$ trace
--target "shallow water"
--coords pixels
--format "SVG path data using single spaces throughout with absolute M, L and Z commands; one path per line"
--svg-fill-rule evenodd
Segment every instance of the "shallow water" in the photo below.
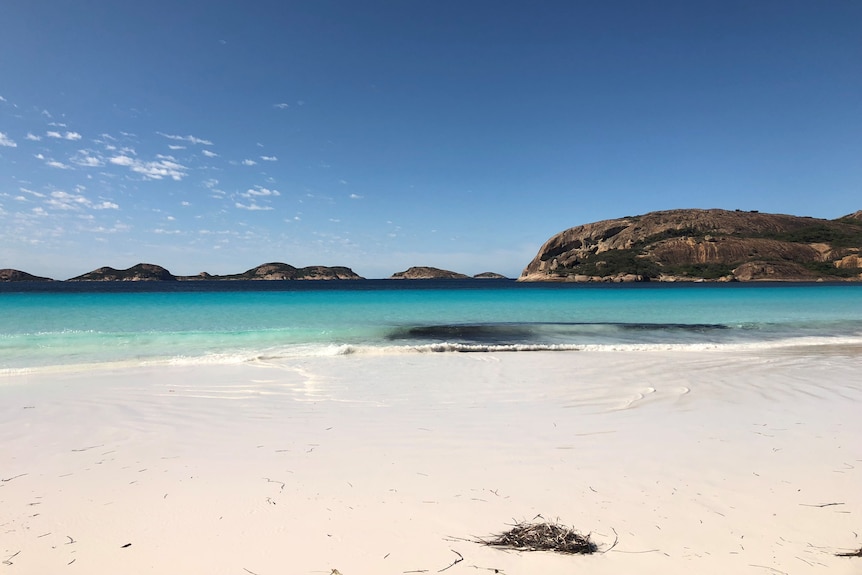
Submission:
M 522 284 L 506 280 L 420 281 L 367 280 L 343 282 L 212 282 L 0 284 L 0 370 L 11 371 L 104 363 L 236 363 L 253 359 L 355 353 L 391 354 L 436 351 L 482 351 L 776 348 L 830 344 L 852 346 L 862 345 L 862 284 Z

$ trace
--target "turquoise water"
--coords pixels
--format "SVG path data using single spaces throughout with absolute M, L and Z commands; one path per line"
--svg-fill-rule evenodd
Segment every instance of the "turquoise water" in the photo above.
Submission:
M 862 284 L 629 284 L 625 285 L 519 284 L 511 281 L 477 280 L 436 282 L 373 280 L 353 282 L 220 282 L 216 283 L 6 284 L 0 290 L 0 371 L 111 362 L 238 362 L 257 358 L 346 353 L 397 353 L 431 351 L 626 349 L 677 349 L 862 343 Z

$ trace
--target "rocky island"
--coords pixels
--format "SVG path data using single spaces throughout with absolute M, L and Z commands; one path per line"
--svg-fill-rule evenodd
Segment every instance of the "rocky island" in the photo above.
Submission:
M 546 242 L 521 274 L 519 281 L 759 281 L 821 281 L 862 280 L 862 211 L 833 220 L 779 214 L 713 209 L 681 209 L 655 212 L 577 226 L 556 234 Z
M 50 278 L 36 276 L 16 269 L 0 269 L 0 282 L 15 282 L 19 281 L 42 282 L 47 282 L 54 281 Z
M 461 273 L 427 266 L 415 266 L 403 271 L 397 272 L 388 279 L 507 279 L 503 275 L 492 272 L 486 272 L 478 274 L 472 277 Z

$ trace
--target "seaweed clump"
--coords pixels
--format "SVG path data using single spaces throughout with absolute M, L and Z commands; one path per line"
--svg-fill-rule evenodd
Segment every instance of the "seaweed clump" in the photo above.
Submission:
M 843 557 L 862 557 L 862 547 L 859 547 L 861 548 L 857 550 L 852 552 L 844 553 L 837 553 L 836 556 Z
M 583 535 L 571 528 L 555 523 L 528 523 L 522 522 L 517 524 L 511 529 L 502 533 L 488 540 L 481 540 L 486 545 L 507 548 L 522 551 L 551 551 L 566 554 L 594 554 L 598 549 L 597 545 L 591 540 L 589 535 Z

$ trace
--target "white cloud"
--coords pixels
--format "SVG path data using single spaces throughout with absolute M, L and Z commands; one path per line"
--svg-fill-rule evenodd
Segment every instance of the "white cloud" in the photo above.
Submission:
M 163 158 L 158 161 L 152 161 L 148 162 L 144 161 L 124 155 L 118 155 L 109 159 L 110 164 L 127 167 L 132 171 L 141 175 L 147 179 L 153 179 L 160 180 L 166 177 L 179 181 L 188 174 L 185 173 L 186 167 L 174 161 Z
M 77 165 L 84 167 L 99 167 L 103 165 L 103 162 L 99 158 L 85 154 L 74 157 L 71 161 Z
M 39 153 L 37 154 L 35 154 L 34 157 L 40 160 L 44 160 L 45 158 L 45 156 L 43 154 Z
M 33 191 L 26 188 L 21 187 L 19 190 L 24 193 L 30 194 L 36 197 L 43 198 L 45 197 L 45 194 L 38 192 Z
M 276 190 L 272 189 L 268 189 L 257 185 L 254 189 L 248 189 L 245 193 L 239 194 L 243 197 L 249 198 L 252 197 L 271 197 L 280 196 L 280 192 Z
M 57 209 L 68 210 L 76 209 L 82 206 L 86 206 L 90 204 L 89 200 L 85 196 L 72 194 L 62 191 L 55 191 L 51 193 L 50 198 L 46 203 L 49 207 Z
M 364 197 L 360 195 L 353 193 L 355 194 L 350 194 L 349 198 L 352 199 L 361 199 Z
M 63 134 L 57 131 L 47 131 L 46 136 L 57 139 L 63 139 L 73 141 L 81 140 L 82 136 L 76 132 L 70 132 L 68 131 Z
M 30 141 L 41 141 L 42 138 L 39 136 L 28 132 L 24 139 L 26 139 Z
M 170 144 L 169 143 L 168 148 L 172 150 L 177 150 L 186 149 L 186 146 L 180 145 L 176 145 Z
M 95 203 L 85 196 L 81 194 L 73 194 L 60 190 L 58 190 L 51 193 L 49 199 L 45 202 L 47 206 L 55 209 L 64 210 L 79 210 L 85 208 L 97 210 L 114 209 L 120 209 L 116 203 L 106 200 Z
M 257 204 L 253 202 L 247 205 L 239 202 L 235 202 L 235 207 L 242 209 L 253 211 L 267 211 L 275 209 L 269 206 L 262 206 Z
M 246 159 L 242 161 L 242 164 L 246 166 L 253 166 L 257 164 L 258 163 L 253 160 L 249 159 Z
M 181 141 L 185 141 L 194 144 L 213 145 L 213 142 L 208 140 L 203 139 L 190 135 L 184 136 L 167 134 L 160 132 L 156 132 L 157 134 L 169 139 L 174 140 Z
M 61 169 L 71 169 L 71 166 L 64 164 L 61 162 L 55 160 L 51 160 L 46 162 L 46 166 L 47 165 L 54 168 Z
M 6 98 L 5 98 L 2 96 L 0 96 L 0 102 L 7 102 Z
M 107 209 L 119 209 L 119 205 L 113 202 L 107 201 L 103 201 L 98 204 L 95 204 L 91 207 L 98 210 Z
M 83 149 L 78 151 L 75 155 L 70 158 L 70 161 L 74 164 L 84 167 L 99 167 L 105 165 L 102 159 L 93 154 L 94 153 L 90 150 Z
M 261 160 L 273 162 L 277 161 L 279 159 L 275 156 L 260 156 Z
M 17 144 L 3 132 L 0 132 L 0 146 L 9 147 L 17 147 Z
M 204 149 L 201 153 L 205 156 L 209 158 L 213 158 L 218 156 L 218 154 L 209 150 Z
M 182 200 L 181 205 L 185 207 L 191 206 L 191 203 L 187 201 L 183 201 Z
M 285 109 L 290 107 L 291 106 L 287 103 L 281 102 L 283 103 L 274 104 L 274 106 L 272 107 L 279 109 Z

